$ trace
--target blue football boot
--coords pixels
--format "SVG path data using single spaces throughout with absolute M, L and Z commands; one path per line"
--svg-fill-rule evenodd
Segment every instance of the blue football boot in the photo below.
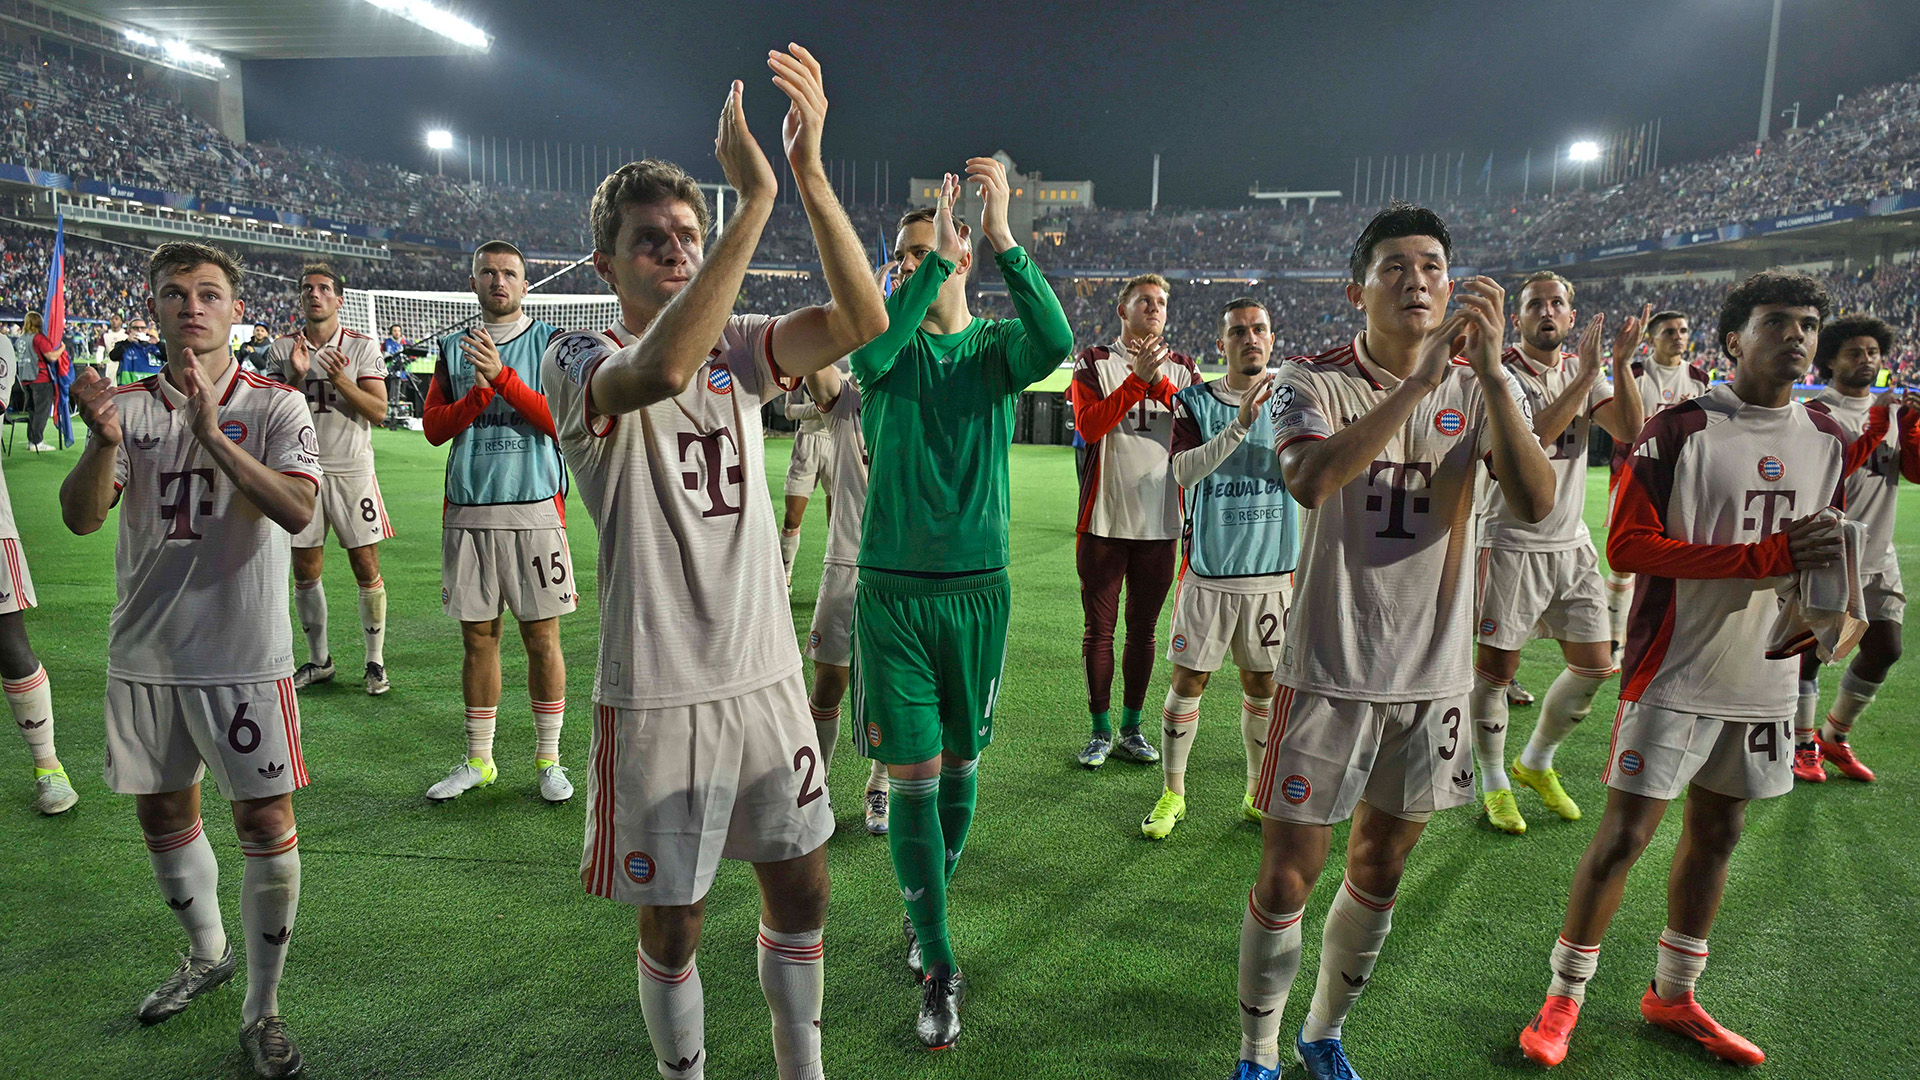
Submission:
M 1361 1080 L 1348 1061 L 1339 1038 L 1331 1038 L 1310 1042 L 1303 1041 L 1296 1035 L 1296 1058 L 1306 1069 L 1308 1076 L 1315 1080 Z

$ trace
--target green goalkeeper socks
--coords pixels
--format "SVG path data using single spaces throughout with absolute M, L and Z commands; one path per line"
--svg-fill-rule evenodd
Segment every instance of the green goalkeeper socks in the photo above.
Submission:
M 977 758 L 958 766 L 942 766 L 938 791 L 938 815 L 945 846 L 945 879 L 950 882 L 963 851 L 974 815 L 977 801 Z
M 1092 731 L 1095 735 L 1111 735 L 1110 709 L 1091 713 Z
M 1140 727 L 1142 710 L 1137 708 L 1123 708 L 1122 733 L 1130 733 L 1137 732 Z
M 954 960 L 948 937 L 946 914 L 946 876 L 942 868 L 944 850 L 939 778 L 901 779 L 896 777 L 890 780 L 889 845 L 896 877 L 922 952 L 922 958 L 926 971 L 953 970 Z

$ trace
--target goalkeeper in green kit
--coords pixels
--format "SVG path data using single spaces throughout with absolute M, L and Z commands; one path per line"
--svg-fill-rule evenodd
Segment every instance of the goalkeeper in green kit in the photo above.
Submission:
M 946 930 L 947 890 L 975 812 L 977 758 L 991 740 L 993 713 L 1004 667 L 1010 604 L 1008 577 L 1009 455 L 1018 392 L 1055 369 L 1072 352 L 1073 336 L 1058 299 L 1007 226 L 1008 182 L 1000 161 L 973 157 L 966 169 L 984 204 L 980 225 L 1019 318 L 995 321 L 970 313 L 965 292 L 974 261 L 967 228 L 951 219 L 961 180 L 948 173 L 936 208 L 912 210 L 902 217 L 896 243 L 900 280 L 886 303 L 891 329 L 851 354 L 870 465 L 854 611 L 853 702 L 858 746 L 888 766 L 891 790 L 890 850 L 907 911 L 908 962 L 924 980 L 916 1034 L 929 1049 L 946 1049 L 958 1038 L 963 982 Z

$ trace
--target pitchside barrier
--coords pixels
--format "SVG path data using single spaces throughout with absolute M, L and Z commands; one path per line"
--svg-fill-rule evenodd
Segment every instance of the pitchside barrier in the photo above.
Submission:
M 343 325 L 379 341 L 385 338 L 389 327 L 398 324 L 409 341 L 461 331 L 481 317 L 478 302 L 471 293 L 347 289 L 340 317 Z M 531 293 L 524 300 L 524 310 L 529 316 L 568 330 L 601 330 L 613 325 L 619 319 L 619 301 L 610 295 Z

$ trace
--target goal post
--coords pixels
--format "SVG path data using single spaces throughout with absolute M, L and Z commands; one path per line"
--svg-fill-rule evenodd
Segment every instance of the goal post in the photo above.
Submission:
M 453 333 L 478 320 L 481 313 L 477 300 L 471 292 L 447 292 L 347 289 L 340 315 L 342 324 L 378 341 L 386 337 L 388 327 L 398 324 L 409 341 L 433 334 Z M 601 330 L 615 324 L 620 316 L 619 300 L 610 294 L 553 294 L 529 293 L 522 303 L 526 315 L 566 330 Z

